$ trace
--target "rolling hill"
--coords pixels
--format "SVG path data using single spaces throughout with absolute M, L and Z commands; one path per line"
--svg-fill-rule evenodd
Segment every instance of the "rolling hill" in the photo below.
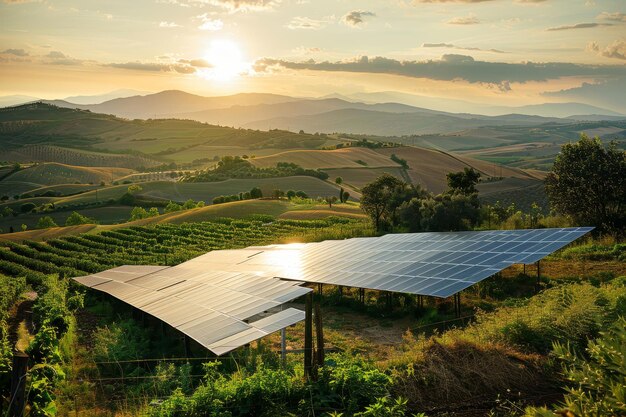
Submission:
M 41 186 L 46 186 L 64 184 L 98 184 L 101 182 L 110 183 L 116 179 L 132 174 L 133 170 L 123 168 L 101 167 L 88 167 L 74 166 L 51 162 L 34 165 L 28 168 L 23 169 L 8 176 L 5 180 L 16 182 L 24 182 L 38 184 Z
M 279 152 L 275 154 L 251 159 L 250 162 L 254 165 L 261 168 L 274 166 L 279 162 L 287 161 L 301 166 L 304 168 L 318 169 L 333 168 L 361 168 L 368 167 L 375 168 L 380 167 L 399 166 L 388 157 L 383 156 L 375 151 L 370 149 L 357 147 L 351 147 L 334 150 L 298 150 Z

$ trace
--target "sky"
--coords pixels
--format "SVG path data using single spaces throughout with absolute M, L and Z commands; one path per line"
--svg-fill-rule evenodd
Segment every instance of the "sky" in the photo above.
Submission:
M 46 98 L 99 94 L 122 88 L 151 92 L 174 89 L 210 96 L 249 92 L 264 92 L 303 97 L 317 97 L 333 94 L 349 95 L 358 93 L 395 92 L 459 102 L 514 106 L 547 102 L 578 101 L 626 113 L 626 0 L 140 0 L 126 1 L 0 0 L 0 95 L 24 95 Z

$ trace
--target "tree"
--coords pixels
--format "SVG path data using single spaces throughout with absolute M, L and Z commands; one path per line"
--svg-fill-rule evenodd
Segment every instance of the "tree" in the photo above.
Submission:
M 132 195 L 142 190 L 142 187 L 136 184 L 132 184 L 134 185 L 130 185 L 127 189 L 128 194 L 130 194 Z
M 393 226 L 396 216 L 396 210 L 403 202 L 407 201 L 421 193 L 423 191 L 411 187 L 404 182 L 389 174 L 385 173 L 372 182 L 363 187 L 362 191 L 361 206 L 362 210 L 371 217 L 377 231 L 382 231 L 384 223 Z
M 250 195 L 252 199 L 256 199 L 264 197 L 263 196 L 263 194 L 260 188 L 256 187 L 255 187 L 250 190 Z
M 22 231 L 26 231 L 28 227 L 26 224 L 21 224 L 21 229 Z
M 343 183 L 343 181 L 342 177 L 338 177 L 335 179 L 335 183 L 339 185 Z
M 469 195 L 444 193 L 434 197 L 422 200 L 419 210 L 419 229 L 412 225 L 411 226 L 412 231 L 455 231 L 470 230 L 480 221 L 480 205 L 476 194 Z
M 272 197 L 275 199 L 279 199 L 285 195 L 284 191 L 283 191 L 279 189 L 274 189 L 272 193 Z
M 185 210 L 191 209 L 196 207 L 196 204 L 194 200 L 193 199 L 189 199 L 182 205 L 182 209 Z
M 479 181 L 481 174 L 472 168 L 465 167 L 463 171 L 447 173 L 447 182 L 451 193 L 458 193 L 466 195 L 476 194 L 479 191 L 474 187 Z
M 87 218 L 89 217 L 84 216 L 79 213 L 74 211 L 70 216 L 66 219 L 65 226 L 72 226 L 84 224 L 96 224 L 97 222 L 93 219 Z
M 308 198 L 308 196 L 304 191 L 300 190 L 296 191 L 296 196 L 300 198 Z
M 142 207 L 134 207 L 132 211 L 131 212 L 130 221 L 133 221 L 147 218 L 149 216 L 147 211 Z
M 288 190 L 286 194 L 286 195 L 289 200 L 293 199 L 296 195 L 296 192 L 293 190 Z
M 615 142 L 611 142 L 608 147 L 604 147 L 599 137 L 592 139 L 583 134 L 577 143 L 563 145 L 560 152 L 555 161 L 551 172 L 546 176 L 545 187 L 552 209 L 559 213 L 569 216 L 579 225 L 595 226 L 600 230 L 615 234 L 625 234 L 626 222 L 626 152 L 618 149 Z
M 148 217 L 155 217 L 160 215 L 159 211 L 157 207 L 151 207 L 148 212 Z
M 36 228 L 39 229 L 43 229 L 53 227 L 58 227 L 58 226 L 50 216 L 44 216 L 39 219 Z
M 332 204 L 336 202 L 337 201 L 337 197 L 335 196 L 328 196 L 324 198 L 324 200 L 329 206 L 329 208 L 332 208 Z
M 343 194 L 342 199 L 344 203 L 348 201 L 350 197 L 350 193 L 348 191 L 344 191 Z
M 33 203 L 30 202 L 26 203 L 25 203 L 20 206 L 20 211 L 23 213 L 28 213 L 35 209 L 36 207 L 37 206 Z
M 344 191 L 345 191 L 343 187 L 340 187 L 339 194 L 339 202 L 341 203 L 345 202 L 343 201 Z
M 169 202 L 165 208 L 164 211 L 164 213 L 168 213 L 182 210 L 182 206 L 174 202 L 170 201 Z

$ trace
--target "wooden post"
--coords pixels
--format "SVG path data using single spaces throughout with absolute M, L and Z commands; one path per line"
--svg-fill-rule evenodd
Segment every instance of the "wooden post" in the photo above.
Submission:
M 23 415 L 26 402 L 25 390 L 26 380 L 26 376 L 28 368 L 28 362 L 29 356 L 23 352 L 16 352 L 13 357 L 11 383 L 11 397 L 9 408 L 9 417 L 22 417 Z
M 323 323 L 320 305 L 319 299 L 316 303 L 315 301 L 314 310 L 315 326 L 317 347 L 316 354 L 317 354 L 316 361 L 318 367 L 324 365 L 325 357 L 324 343 L 323 328 Z
M 189 337 L 185 334 L 184 337 L 184 344 L 185 358 L 190 358 L 191 356 L 191 346 Z
M 321 297 L 323 293 L 323 284 L 319 283 L 318 286 L 318 295 Z
M 541 271 L 540 266 L 540 261 L 537 261 L 537 276 L 536 287 L 536 291 L 534 292 L 538 293 L 540 291 L 541 285 L 540 275 Z
M 287 367 L 286 366 L 286 328 L 282 328 L 284 329 L 281 329 L 281 363 L 283 368 Z
M 311 376 L 312 368 L 313 351 L 312 328 L 312 291 L 305 295 L 305 321 L 304 338 L 305 336 L 304 345 L 304 373 L 306 378 L 309 378 Z
M 461 316 L 460 293 L 456 293 L 454 296 L 454 304 L 455 316 L 456 318 L 460 318 Z

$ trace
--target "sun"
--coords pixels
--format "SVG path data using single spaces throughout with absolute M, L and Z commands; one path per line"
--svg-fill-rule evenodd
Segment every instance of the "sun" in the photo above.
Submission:
M 216 40 L 211 43 L 210 47 L 205 56 L 211 67 L 205 71 L 205 77 L 221 81 L 229 81 L 247 71 L 249 66 L 244 60 L 239 46 L 236 42 L 229 40 Z

